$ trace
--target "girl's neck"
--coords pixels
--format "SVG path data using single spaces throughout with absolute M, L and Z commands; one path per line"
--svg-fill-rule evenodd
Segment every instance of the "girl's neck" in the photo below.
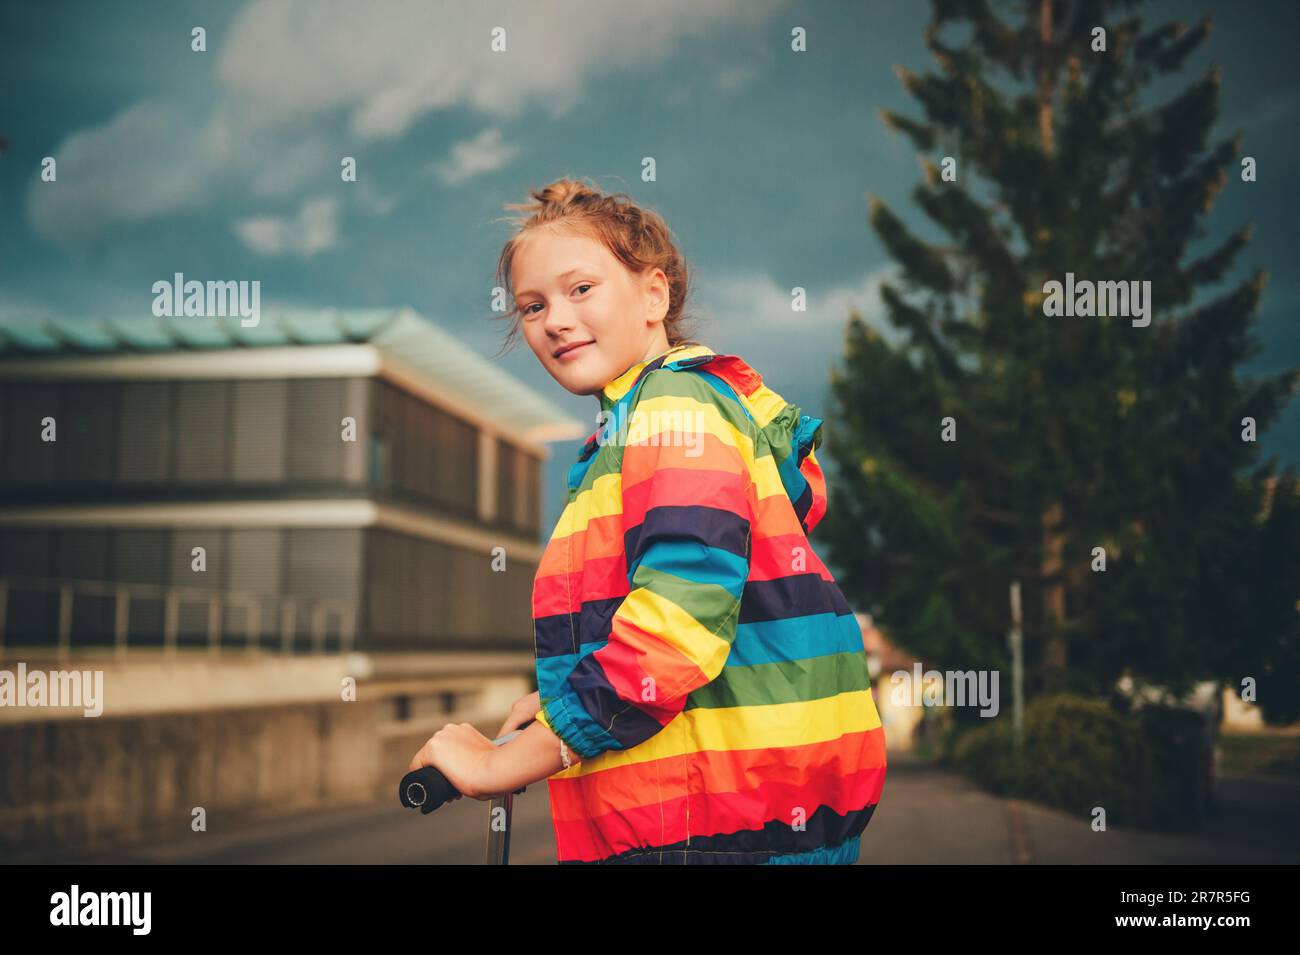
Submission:
M 667 351 L 672 347 L 669 343 L 666 336 L 661 329 L 659 334 L 650 342 L 643 357 L 637 361 L 647 361 L 657 357 Z

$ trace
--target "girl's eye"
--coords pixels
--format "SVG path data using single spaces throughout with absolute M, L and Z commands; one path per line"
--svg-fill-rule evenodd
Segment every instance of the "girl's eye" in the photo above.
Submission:
M 536 314 L 531 310 L 536 306 L 540 306 L 541 303 L 532 303 L 529 305 L 524 307 L 521 314 L 526 315 Z M 580 285 L 575 287 L 575 289 L 585 289 L 593 287 L 593 283 L 581 283 Z

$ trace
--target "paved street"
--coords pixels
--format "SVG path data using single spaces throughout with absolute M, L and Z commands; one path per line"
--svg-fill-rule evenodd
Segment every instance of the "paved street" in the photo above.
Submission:
M 860 864 L 979 864 L 1300 863 L 1300 783 L 1259 778 L 1229 778 L 1221 781 L 1222 812 L 1200 835 L 1164 835 L 1116 829 L 1094 833 L 1085 819 L 988 795 L 958 777 L 901 753 L 892 755 L 881 804 L 865 834 Z M 391 802 L 254 825 L 223 834 L 218 820 L 209 820 L 210 831 L 168 844 L 83 861 L 159 863 L 440 864 L 479 864 L 484 856 L 488 803 L 463 798 L 426 817 L 398 807 L 395 796 Z M 554 864 L 555 856 L 545 783 L 539 783 L 515 798 L 511 864 Z
M 1225 778 L 1219 782 L 1222 812 L 1197 835 L 1166 835 L 1111 827 L 1105 832 L 1093 832 L 1088 819 L 992 796 L 977 789 L 960 776 L 938 770 L 905 754 L 892 754 L 881 803 L 864 836 L 861 862 L 876 864 L 1032 864 L 1300 863 L 1300 782 L 1253 778 Z

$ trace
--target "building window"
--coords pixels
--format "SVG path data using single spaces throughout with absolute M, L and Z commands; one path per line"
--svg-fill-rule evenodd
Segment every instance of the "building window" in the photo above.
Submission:
M 391 479 L 390 448 L 387 436 L 382 434 L 372 433 L 369 442 L 368 471 L 368 478 L 370 486 L 379 489 L 388 490 Z
M 204 483 L 220 483 L 228 478 L 226 465 L 229 435 L 228 406 L 229 383 L 222 381 L 182 381 L 177 383 L 176 426 L 176 481 L 181 482 Z

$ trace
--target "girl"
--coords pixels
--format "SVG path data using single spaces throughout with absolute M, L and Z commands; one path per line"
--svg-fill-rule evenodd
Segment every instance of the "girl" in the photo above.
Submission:
M 538 693 L 519 699 L 500 733 L 530 723 L 513 741 L 498 748 L 468 723 L 450 724 L 430 739 L 409 766 L 436 765 L 461 793 L 483 800 L 547 778 L 559 862 L 685 864 L 797 863 L 852 864 L 858 860 L 860 836 L 879 801 L 886 769 L 884 735 L 872 695 L 860 627 L 837 586 L 806 537 L 825 512 L 826 489 L 816 456 L 822 422 L 782 399 L 738 356 L 717 354 L 681 331 L 689 273 L 663 221 L 622 194 L 607 196 L 579 181 L 559 180 L 532 194 L 536 204 L 506 206 L 531 212 L 502 251 L 497 279 L 513 296 L 511 336 L 519 329 L 546 371 L 570 393 L 596 396 L 603 414 L 568 475 L 568 501 L 538 566 L 532 597 Z

